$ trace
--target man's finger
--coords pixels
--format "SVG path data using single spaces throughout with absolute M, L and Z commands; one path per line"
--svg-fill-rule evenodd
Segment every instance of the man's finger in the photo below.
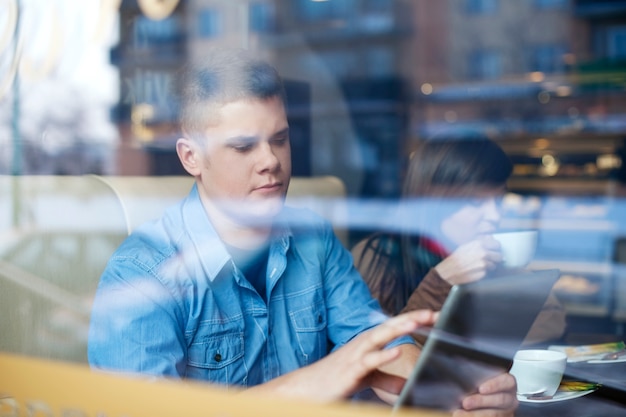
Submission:
M 400 393 L 406 382 L 404 378 L 379 371 L 375 371 L 371 374 L 369 382 L 371 387 L 374 388 L 379 389 L 385 392 L 396 395 L 400 394 Z
M 396 338 L 410 333 L 416 329 L 421 325 L 432 325 L 434 322 L 434 312 L 427 310 L 418 310 L 396 316 L 386 321 L 378 326 L 363 334 L 362 350 L 366 351 L 379 350 Z

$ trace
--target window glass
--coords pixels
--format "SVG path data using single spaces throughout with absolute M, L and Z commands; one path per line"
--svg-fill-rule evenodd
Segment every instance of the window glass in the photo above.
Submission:
M 610 27 L 607 34 L 608 40 L 608 57 L 614 59 L 626 59 L 626 25 L 622 25 L 618 26 Z
M 559 45 L 540 45 L 532 49 L 532 58 L 531 69 L 534 71 L 540 71 L 546 73 L 552 73 L 562 71 L 565 67 L 565 59 L 566 55 L 565 48 Z
M 220 34 L 221 30 L 221 25 L 220 14 L 218 10 L 213 8 L 207 8 L 200 10 L 197 19 L 198 19 L 198 35 L 203 38 L 209 38 L 214 37 Z
M 368 69 L 368 75 L 374 78 L 384 76 L 393 76 L 394 72 L 394 59 L 393 50 L 387 47 L 379 47 L 377 48 L 373 47 L 367 49 L 365 59 L 366 63 L 365 64 Z
M 285 86 L 292 187 L 287 191 L 286 204 L 303 206 L 326 218 L 339 239 L 333 244 L 344 256 L 372 236 L 386 235 L 382 242 L 397 256 L 387 298 L 413 293 L 430 271 L 465 245 L 504 231 L 535 230 L 538 236 L 526 269 L 559 269 L 561 276 L 552 292 L 567 331 L 538 345 L 577 345 L 624 341 L 626 323 L 626 0 L 97 0 L 0 0 L 0 351 L 87 365 L 87 339 L 94 296 L 107 262 L 128 236 L 189 196 L 195 180 L 180 158 L 183 139 L 207 139 L 207 125 L 192 133 L 181 127 L 181 68 L 202 61 L 213 47 L 248 49 L 278 70 Z M 510 162 L 510 171 L 501 182 L 475 185 L 476 177 L 492 175 L 493 160 L 464 169 L 483 154 L 474 148 L 432 156 L 415 166 L 427 144 L 446 142 L 476 143 L 478 137 L 496 143 Z M 334 343 L 325 339 L 333 314 L 316 301 L 291 312 L 302 329 L 292 340 L 312 339 L 321 352 Z M 229 374 L 227 354 L 240 359 L 240 342 L 207 356 L 208 366 L 197 372 Z M 554 402 L 555 414 L 576 417 L 577 404 L 604 404 L 603 391 L 574 400 Z M 617 372 L 602 382 L 623 403 L 625 361 L 596 367 Z M 239 336 L 217 334 L 193 342 L 199 351 L 220 345 Z M 218 126 L 222 103 L 197 112 Z M 228 175 L 216 175 L 215 184 L 233 180 L 241 163 L 228 163 Z M 479 277 L 511 272 L 496 254 L 493 268 Z M 254 144 L 228 143 L 242 161 Z M 464 242 L 483 215 L 495 217 Z M 281 131 L 270 143 L 285 150 L 286 133 Z M 335 184 L 331 196 L 317 187 L 318 181 Z M 299 345 L 283 349 L 310 360 Z M 449 288 L 453 282 L 435 275 L 438 287 Z M 618 408 L 597 415 L 622 415 L 621 402 Z M 269 341 L 257 350 L 271 356 Z M 213 79 L 207 75 L 201 85 L 209 90 Z M 429 262 L 417 266 L 410 262 L 413 256 Z M 253 118 L 241 117 L 236 120 L 244 127 Z M 236 79 L 239 74 L 228 68 L 223 72 Z M 236 140 L 249 140 L 247 133 L 234 135 Z M 253 305 L 263 308 L 259 293 Z M 258 340 L 272 341 L 265 332 Z M 528 415 L 542 414 L 539 406 Z
M 183 28 L 181 26 L 182 23 L 180 17 L 170 17 L 157 21 L 148 18 L 144 16 L 138 16 L 134 23 L 133 30 L 134 44 L 138 47 L 157 47 L 164 44 L 171 43 L 180 42 L 184 34 Z
M 492 13 L 498 10 L 498 0 L 465 0 L 465 7 L 468 13 L 473 13 L 484 14 L 488 13 Z
M 534 0 L 534 2 L 535 6 L 539 9 L 552 9 L 565 8 L 569 6 L 571 1 L 567 0 Z
M 481 50 L 471 53 L 469 60 L 469 70 L 470 78 L 477 79 L 498 79 L 502 74 L 501 58 L 498 51 L 488 50 Z
M 249 10 L 249 18 L 250 30 L 258 32 L 271 32 L 275 27 L 274 20 L 275 18 L 273 5 L 266 3 L 251 3 Z
M 339 2 L 333 1 L 323 1 L 297 0 L 296 5 L 296 11 L 299 18 L 304 21 L 309 22 L 322 21 L 326 19 L 347 18 L 358 9 L 358 2 L 355 0 L 347 0 Z
M 363 3 L 362 7 L 365 12 L 373 12 L 386 13 L 391 11 L 394 5 L 393 2 L 382 0 L 363 0 L 362 3 Z
M 348 52 L 343 50 L 337 51 L 329 50 L 331 51 L 324 52 L 320 57 L 329 70 L 340 78 L 346 78 L 353 74 L 357 73 L 359 69 L 359 56 L 358 51 L 352 51 Z

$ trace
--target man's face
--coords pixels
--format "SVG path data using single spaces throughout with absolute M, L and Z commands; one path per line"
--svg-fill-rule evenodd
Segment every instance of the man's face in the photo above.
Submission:
M 215 209 L 237 223 L 264 222 L 272 218 L 282 209 L 291 174 L 291 162 L 288 126 L 284 104 L 280 98 L 276 97 L 265 100 L 257 99 L 241 100 L 229 103 L 220 108 L 217 121 L 205 130 L 205 151 L 201 161 L 198 185 L 203 202 L 209 211 Z

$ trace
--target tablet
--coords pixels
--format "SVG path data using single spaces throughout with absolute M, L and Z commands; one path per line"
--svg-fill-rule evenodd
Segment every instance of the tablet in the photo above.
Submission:
M 485 279 L 470 283 L 453 286 L 443 306 L 439 318 L 432 329 L 419 329 L 414 336 L 425 341 L 421 354 L 393 409 L 413 406 L 435 408 L 449 411 L 460 408 L 462 399 L 469 394 L 477 392 L 478 386 L 487 379 L 509 370 L 515 353 L 521 345 L 534 321 L 542 309 L 553 287 L 560 275 L 558 270 L 527 271 Z

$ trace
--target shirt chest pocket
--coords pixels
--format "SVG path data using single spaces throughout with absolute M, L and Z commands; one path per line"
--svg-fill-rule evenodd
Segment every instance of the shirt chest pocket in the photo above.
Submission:
M 221 384 L 247 386 L 247 371 L 244 359 L 244 332 L 235 330 L 225 332 L 219 325 L 215 332 L 211 331 L 213 326 L 205 326 L 196 337 L 194 342 L 188 347 L 188 363 L 186 375 L 189 378 L 205 380 Z
M 326 333 L 327 319 L 325 305 L 320 302 L 295 311 L 290 312 L 290 317 L 295 333 L 299 350 L 297 353 L 303 366 L 310 364 L 325 356 L 328 350 L 328 342 Z

